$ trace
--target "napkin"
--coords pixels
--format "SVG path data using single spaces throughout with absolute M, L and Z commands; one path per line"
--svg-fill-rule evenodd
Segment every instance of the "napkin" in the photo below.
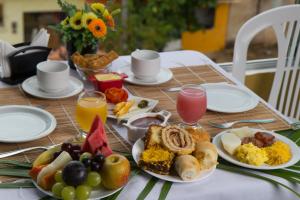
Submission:
M 11 73 L 11 72 L 8 61 L 7 56 L 7 55 L 16 50 L 16 48 L 12 46 L 12 45 L 5 41 L 1 41 L 0 39 L 0 77 L 2 78 L 6 77 L 10 77 Z
M 29 46 L 23 46 L 16 48 L 14 47 L 9 43 L 5 41 L 1 41 L 0 39 L 0 77 L 3 78 L 9 77 L 11 76 L 11 72 L 7 56 L 8 55 L 13 52 L 17 50 L 22 49 Z M 46 29 L 42 28 L 33 38 L 31 44 L 30 42 L 30 46 L 40 46 L 47 47 L 48 45 L 50 35 L 48 34 Z M 36 50 L 28 50 L 30 51 L 26 51 L 25 54 L 34 51 L 38 51 Z
M 41 28 L 39 32 L 34 36 L 31 42 L 30 46 L 41 46 L 46 47 L 48 46 L 48 42 L 49 40 L 50 34 L 48 34 L 46 29 L 42 28 Z

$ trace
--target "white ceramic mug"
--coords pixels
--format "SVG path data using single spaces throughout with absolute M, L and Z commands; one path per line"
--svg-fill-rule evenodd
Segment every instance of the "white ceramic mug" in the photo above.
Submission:
M 50 93 L 54 93 L 59 92 L 65 89 L 69 86 L 69 66 L 65 63 L 58 61 L 43 61 L 45 62 L 40 62 L 37 66 L 37 78 L 40 89 L 41 89 L 46 92 Z
M 160 71 L 160 56 L 158 52 L 150 50 L 135 50 L 135 51 L 131 53 L 131 70 L 136 78 L 141 80 L 145 82 L 152 82 L 156 80 L 156 78 Z

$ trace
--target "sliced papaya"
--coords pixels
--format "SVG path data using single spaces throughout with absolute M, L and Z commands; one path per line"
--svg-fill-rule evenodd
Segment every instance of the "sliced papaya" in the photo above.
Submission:
M 37 177 L 39 173 L 43 168 L 47 166 L 47 164 L 45 165 L 40 165 L 35 167 L 31 167 L 33 168 L 29 171 L 29 175 L 33 178 L 32 179 L 36 181 Z

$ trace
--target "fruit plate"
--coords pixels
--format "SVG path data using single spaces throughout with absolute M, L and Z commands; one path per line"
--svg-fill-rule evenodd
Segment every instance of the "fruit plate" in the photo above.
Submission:
M 162 180 L 173 182 L 182 183 L 198 182 L 202 181 L 214 173 L 215 169 L 215 167 L 213 168 L 208 170 L 204 170 L 200 172 L 202 173 L 196 178 L 192 180 L 186 181 L 182 180 L 179 176 L 175 175 L 163 175 L 157 174 L 148 170 L 143 170 L 149 174 Z M 138 139 L 133 146 L 132 151 L 133 158 L 138 165 L 138 163 L 140 158 L 140 154 L 144 151 L 144 143 L 142 139 Z
M 147 107 L 141 109 L 139 108 L 132 110 L 134 111 L 129 111 L 128 113 L 124 115 L 119 118 L 115 117 L 117 116 L 113 114 L 113 110 L 115 105 L 110 103 L 108 103 L 108 116 L 109 118 L 121 120 L 126 121 L 131 117 L 136 115 L 152 111 L 158 103 L 159 101 L 157 100 L 146 98 L 135 96 L 129 96 L 128 100 L 135 100 L 135 105 L 134 103 L 133 107 L 136 107 L 138 103 L 142 100 L 147 100 L 149 103 Z
M 124 187 L 117 188 L 119 189 L 112 190 L 108 190 L 103 187 L 97 187 L 99 188 L 94 188 L 91 192 L 90 196 L 88 200 L 96 200 L 104 198 L 113 194 L 117 192 L 123 188 Z M 52 192 L 48 191 L 45 190 L 38 186 L 38 184 L 34 181 L 32 179 L 33 184 L 37 187 L 36 188 L 45 194 L 49 196 L 57 198 L 57 197 L 54 196 Z
M 263 132 L 268 133 L 274 136 L 276 140 L 279 140 L 289 145 L 291 150 L 292 156 L 292 158 L 286 163 L 280 165 L 272 166 L 265 164 L 266 165 L 257 166 L 244 163 L 239 161 L 228 153 L 226 151 L 223 147 L 221 140 L 222 135 L 226 134 L 229 130 L 224 131 L 218 134 L 213 138 L 213 142 L 212 142 L 217 148 L 217 149 L 219 156 L 231 163 L 247 168 L 262 170 L 270 170 L 283 168 L 291 166 L 298 162 L 300 159 L 300 150 L 298 146 L 292 141 L 286 137 L 279 134 L 275 133 L 274 132 L 260 129 L 256 129 L 250 128 L 254 132 Z

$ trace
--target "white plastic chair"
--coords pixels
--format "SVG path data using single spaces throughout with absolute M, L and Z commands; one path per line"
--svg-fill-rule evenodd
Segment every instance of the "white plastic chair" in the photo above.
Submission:
M 275 33 L 277 40 L 278 54 L 278 58 L 275 75 L 269 99 L 270 104 L 285 115 L 292 118 L 300 119 L 300 104 L 299 100 L 300 80 L 300 69 L 299 65 L 300 53 L 300 5 L 288 5 L 269 10 L 258 15 L 247 21 L 240 29 L 237 35 L 234 48 L 233 65 L 233 76 L 240 80 L 243 84 L 245 80 L 247 53 L 250 41 L 252 40 L 254 36 L 265 28 L 272 27 Z

